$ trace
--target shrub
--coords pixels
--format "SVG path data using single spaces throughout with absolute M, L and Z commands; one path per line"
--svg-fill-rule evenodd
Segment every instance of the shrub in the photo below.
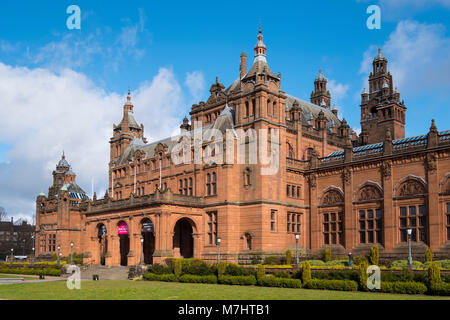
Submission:
M 278 278 L 290 278 L 290 273 L 286 271 L 277 271 L 273 273 L 273 277 L 274 276 Z
M 181 276 L 182 272 L 182 261 L 180 259 L 176 259 L 178 260 L 175 260 L 174 265 L 174 274 L 177 279 Z
M 381 284 L 381 292 L 389 293 L 410 294 L 423 294 L 427 291 L 427 287 L 422 283 L 418 282 L 386 282 L 382 281 Z
M 311 266 L 325 266 L 325 262 L 321 260 L 307 260 L 304 262 L 308 262 L 310 265 Z
M 337 260 L 332 260 L 325 263 L 325 266 L 348 266 L 349 264 L 348 259 L 335 259 Z
M 353 258 L 353 264 L 356 266 L 358 266 L 364 261 L 368 263 L 368 258 L 365 256 L 357 256 Z
M 159 274 L 169 274 L 173 273 L 173 268 L 156 263 L 155 264 L 148 266 L 147 271 L 148 273 Z
M 433 252 L 431 248 L 427 248 L 426 251 L 426 262 L 432 262 L 433 256 Z
M 176 276 L 173 274 L 155 274 L 147 272 L 147 273 L 144 274 L 143 279 L 149 281 L 159 281 L 172 282 L 176 282 L 177 280 Z
M 379 263 L 379 247 L 377 246 L 372 246 L 370 249 L 370 263 L 373 265 L 378 265 Z
M 224 275 L 237 276 L 244 276 L 255 275 L 255 271 L 251 269 L 243 267 L 233 263 L 227 263 Z
M 368 273 L 367 275 L 368 262 L 366 261 L 362 261 L 359 266 L 359 287 L 361 291 L 367 291 L 367 285 Z
M 245 276 L 236 276 L 224 275 L 219 279 L 219 283 L 223 284 L 234 285 L 254 285 L 256 284 L 256 280 L 255 276 L 251 275 Z
M 324 262 L 332 261 L 331 260 L 331 249 L 325 249 L 324 252 Z
M 305 284 L 310 281 L 311 281 L 311 267 L 309 263 L 310 262 L 303 262 L 301 266 L 301 275 L 302 283 Z
M 316 279 L 312 279 L 312 280 L 305 284 L 304 287 L 310 289 L 319 289 L 330 290 L 351 291 L 357 291 L 358 287 L 358 283 L 356 281 L 348 280 L 328 280 Z
M 227 265 L 227 263 L 225 262 L 220 262 L 217 266 L 217 275 L 219 278 L 224 275 Z
M 397 260 L 392 262 L 391 267 L 399 267 L 404 268 L 409 266 L 407 260 Z M 413 261 L 413 265 L 415 268 L 419 268 L 423 267 L 423 264 L 419 261 Z
M 14 274 L 33 275 L 39 275 L 41 274 L 49 276 L 59 276 L 61 275 L 61 271 L 60 269 L 52 268 L 39 269 L 31 268 L 0 268 L 0 273 Z
M 444 269 L 450 269 L 450 259 L 445 259 L 447 260 L 441 260 L 435 261 L 438 266 Z
M 359 280 L 359 275 L 358 271 L 354 270 L 338 270 L 340 271 L 322 272 L 313 272 L 312 275 L 311 275 L 313 279 L 318 279 L 337 280 L 352 280 L 358 282 Z
M 435 283 L 429 287 L 428 293 L 433 295 L 437 295 L 450 296 L 450 283 L 441 282 L 439 283 Z
M 256 278 L 257 278 L 258 283 L 260 283 L 261 279 L 265 278 L 266 277 L 265 272 L 265 267 L 262 265 L 258 265 Z
M 286 264 L 288 265 L 292 264 L 292 251 L 288 249 L 286 252 Z
M 276 265 L 280 264 L 280 258 L 277 256 L 267 256 L 269 257 L 265 257 L 264 262 L 265 265 Z
M 203 275 L 183 274 L 179 279 L 180 282 L 187 283 L 203 283 L 216 284 L 218 281 L 216 276 L 214 275 Z
M 296 279 L 282 278 L 277 277 L 272 275 L 273 276 L 269 276 L 262 278 L 259 282 L 258 280 L 258 284 L 262 286 L 273 287 L 297 288 L 301 288 L 302 284 L 300 280 Z
M 440 271 L 440 270 L 436 263 L 431 263 L 427 270 L 427 278 L 428 286 L 431 287 L 441 282 Z
M 200 275 L 198 276 L 214 275 L 217 273 L 217 269 L 215 265 L 204 263 L 206 262 L 200 261 L 193 261 L 189 264 L 182 265 L 182 274 Z

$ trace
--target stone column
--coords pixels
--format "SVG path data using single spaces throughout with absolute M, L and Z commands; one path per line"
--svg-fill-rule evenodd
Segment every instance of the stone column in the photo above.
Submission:
M 311 174 L 308 178 L 309 185 L 310 199 L 310 236 L 309 234 L 310 239 L 309 241 L 311 250 L 314 251 L 320 248 L 320 236 L 321 230 L 320 219 L 317 204 L 318 200 L 317 195 L 317 183 L 315 174 Z
M 383 244 L 386 251 L 392 251 L 397 242 L 398 225 L 397 224 L 396 214 L 393 202 L 393 183 L 391 171 L 392 162 L 389 160 L 383 162 L 381 168 L 381 172 L 383 184 L 383 217 Z
M 428 188 L 428 213 L 428 229 L 429 247 L 434 250 L 438 250 L 445 241 L 444 236 L 442 225 L 440 222 L 439 205 L 439 181 L 437 173 L 437 157 L 435 153 L 428 153 L 426 159 L 427 176 Z
M 356 236 L 357 234 L 356 221 L 353 210 L 353 202 L 352 173 L 351 169 L 348 167 L 344 169 L 342 174 L 344 189 L 344 234 L 345 242 L 344 244 L 347 251 L 350 252 L 352 251 L 356 244 Z

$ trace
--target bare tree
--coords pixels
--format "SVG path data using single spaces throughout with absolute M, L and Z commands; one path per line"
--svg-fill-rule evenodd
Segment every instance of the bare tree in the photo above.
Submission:
M 0 207 L 0 221 L 6 220 L 7 216 L 7 214 L 6 210 L 2 207 Z

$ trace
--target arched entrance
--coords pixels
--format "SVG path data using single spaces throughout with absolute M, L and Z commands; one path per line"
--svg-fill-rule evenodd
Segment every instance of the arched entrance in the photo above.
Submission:
M 180 256 L 183 258 L 192 258 L 194 253 L 193 232 L 193 228 L 194 224 L 191 219 L 185 218 L 181 218 L 183 219 L 178 220 L 174 227 L 173 246 L 175 256 Z
M 155 245 L 154 226 L 151 220 L 145 217 L 142 221 L 141 235 L 144 240 L 143 245 L 143 258 L 144 264 L 152 264 L 153 262 L 153 254 L 155 249 Z
M 118 223 L 118 233 L 120 241 L 120 265 L 123 266 L 127 266 L 128 260 L 128 256 L 130 245 L 130 243 L 128 231 L 128 226 L 126 222 L 122 221 Z
M 100 263 L 101 265 L 105 265 L 105 257 L 108 250 L 107 235 L 107 230 L 105 225 L 100 223 L 97 227 L 97 234 L 99 243 Z

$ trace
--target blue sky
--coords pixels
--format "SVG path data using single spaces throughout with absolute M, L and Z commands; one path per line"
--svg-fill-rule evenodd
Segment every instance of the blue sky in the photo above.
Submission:
M 129 85 L 132 89 L 137 121 L 144 123 L 147 137 L 151 140 L 170 134 L 188 113 L 192 104 L 207 99 L 209 88 L 217 76 L 226 87 L 238 77 L 240 53 L 246 52 L 250 69 L 259 22 L 261 23 L 270 67 L 276 73 L 281 72 L 283 91 L 308 101 L 318 69 L 322 67 L 341 117 L 345 117 L 353 128 L 359 128 L 359 103 L 361 90 L 365 86 L 373 57 L 380 45 L 389 61 L 390 70 L 408 109 L 406 136 L 427 133 L 432 118 L 436 118 L 438 130 L 450 129 L 450 0 L 298 1 L 266 1 L 229 1 L 225 2 L 197 1 L 130 1 L 109 3 L 102 1 L 20 1 L 2 3 L 0 13 L 0 103 L 0 198 L 0 204 L 12 215 L 23 217 L 32 214 L 34 197 L 51 184 L 51 172 L 63 148 L 78 175 L 81 186 L 90 191 L 93 178 L 95 191 L 104 193 L 109 138 L 113 122 L 120 122 L 122 104 Z M 81 30 L 68 30 L 66 26 L 66 7 L 76 3 L 81 9 Z M 367 7 L 373 3 L 381 6 L 381 30 L 370 30 L 366 27 Z

